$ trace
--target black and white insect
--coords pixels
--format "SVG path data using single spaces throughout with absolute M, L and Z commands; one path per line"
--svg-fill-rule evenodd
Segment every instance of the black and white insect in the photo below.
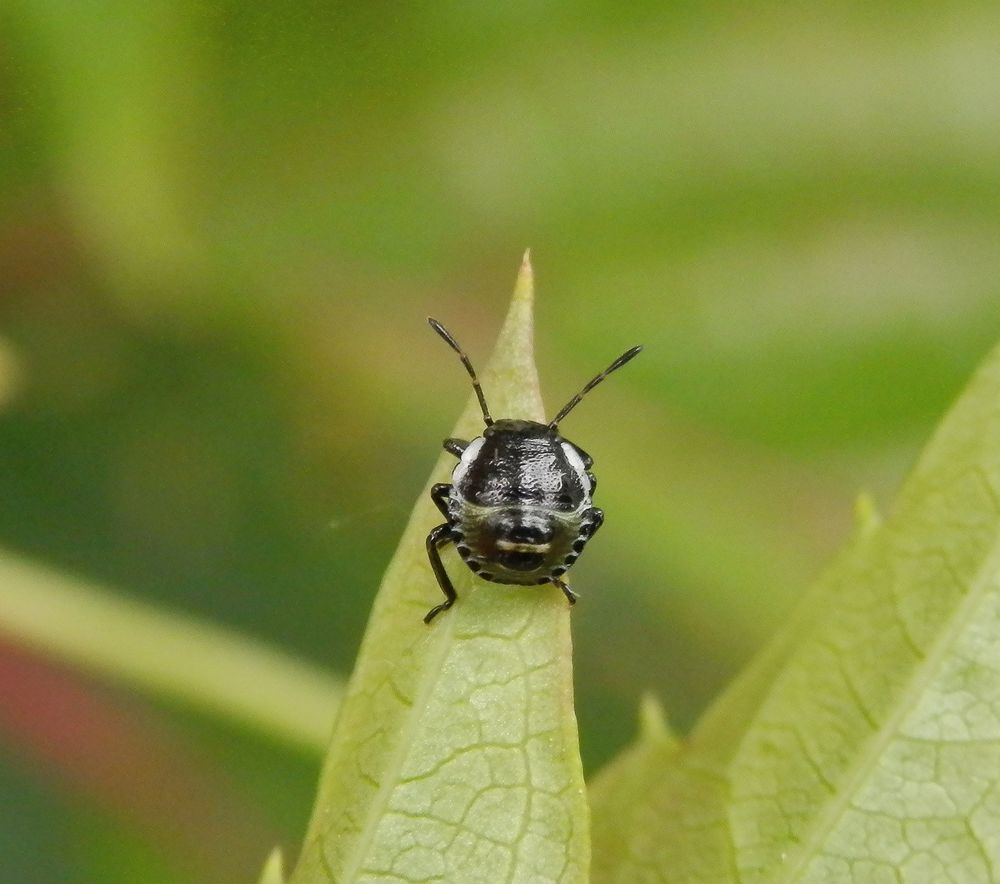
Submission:
M 445 439 L 443 448 L 460 459 L 452 474 L 452 482 L 435 484 L 429 494 L 447 521 L 431 530 L 425 542 L 430 563 L 446 600 L 426 613 L 425 624 L 454 604 L 457 596 L 440 556 L 440 547 L 453 542 L 464 563 L 483 580 L 512 585 L 555 584 L 573 605 L 578 598 L 560 577 L 571 567 L 605 519 L 602 511 L 591 504 L 597 481 L 591 471 L 593 460 L 586 452 L 560 435 L 558 425 L 595 386 L 638 354 L 641 346 L 630 348 L 584 386 L 548 424 L 516 418 L 492 419 L 479 381 L 470 360 L 446 328 L 431 317 L 428 323 L 458 354 L 471 379 L 486 424 L 483 434 L 470 441 L 453 438 Z

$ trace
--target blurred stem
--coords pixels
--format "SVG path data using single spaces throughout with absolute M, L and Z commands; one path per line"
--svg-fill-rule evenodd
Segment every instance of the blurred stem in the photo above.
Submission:
M 344 688 L 339 678 L 247 637 L 190 617 L 160 610 L 0 551 L 0 636 L 93 673 L 231 719 L 311 754 L 325 750 L 334 715 Z

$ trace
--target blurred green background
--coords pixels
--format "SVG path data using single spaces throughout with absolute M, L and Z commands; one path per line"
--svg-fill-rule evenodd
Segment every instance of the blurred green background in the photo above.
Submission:
M 425 325 L 428 313 L 443 319 L 480 364 L 489 352 L 526 245 L 537 269 L 537 360 L 552 409 L 629 344 L 645 343 L 643 356 L 592 396 L 563 429 L 595 457 L 607 524 L 574 573 L 578 710 L 586 765 L 594 771 L 630 738 L 639 694 L 652 688 L 683 730 L 773 630 L 850 529 L 854 494 L 868 488 L 884 506 L 939 416 L 1000 332 L 1000 8 L 992 3 L 675 3 L 371 4 L 9 0 L 0 7 L 0 545 L 136 598 L 242 630 L 338 673 L 348 674 L 378 582 L 413 502 L 470 390 L 460 365 Z M 141 698 L 28 651 L 12 636 L 0 644 L 0 879 L 16 882 L 209 882 L 250 880 L 275 842 L 294 854 L 309 811 L 319 759 L 169 703 Z

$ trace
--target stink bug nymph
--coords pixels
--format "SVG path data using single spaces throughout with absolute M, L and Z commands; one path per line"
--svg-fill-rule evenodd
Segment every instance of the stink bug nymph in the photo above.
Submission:
M 629 349 L 583 387 L 548 424 L 515 418 L 493 419 L 471 361 L 442 323 L 429 317 L 430 326 L 457 352 L 471 379 L 486 425 L 482 435 L 470 441 L 450 438 L 443 442 L 443 448 L 460 459 L 452 474 L 452 482 L 435 484 L 429 494 L 446 521 L 432 530 L 425 541 L 429 560 L 445 601 L 431 609 L 424 618 L 425 624 L 454 604 L 457 596 L 440 557 L 440 547 L 451 542 L 466 565 L 483 580 L 512 585 L 556 584 L 572 605 L 578 598 L 560 577 L 571 567 L 605 519 L 602 511 L 591 504 L 597 481 L 591 471 L 593 460 L 586 452 L 560 435 L 557 427 L 590 390 L 640 352 L 640 345 Z

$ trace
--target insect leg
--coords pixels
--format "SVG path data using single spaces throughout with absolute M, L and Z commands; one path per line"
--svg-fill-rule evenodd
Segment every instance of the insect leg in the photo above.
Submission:
M 447 518 L 449 517 L 448 506 L 448 499 L 453 485 L 445 483 L 439 483 L 432 486 L 430 493 L 431 498 L 443 515 Z
M 469 444 L 467 441 L 453 437 L 444 440 L 443 445 L 444 449 L 455 456 L 460 458 L 465 449 Z
M 604 522 L 604 514 L 601 509 L 594 507 L 589 510 L 589 524 L 586 529 L 588 539 L 594 535 Z
M 565 582 L 557 578 L 553 578 L 551 582 L 555 585 L 560 588 L 560 589 L 566 597 L 570 605 L 574 605 L 578 598 L 577 594 L 573 592 Z
M 426 545 L 429 560 L 433 571 L 439 585 L 446 598 L 444 602 L 431 609 L 424 617 L 424 622 L 429 624 L 435 616 L 453 605 L 457 598 L 456 593 L 442 563 L 438 547 L 444 543 L 452 540 L 450 524 L 445 523 L 434 528 L 427 536 Z

